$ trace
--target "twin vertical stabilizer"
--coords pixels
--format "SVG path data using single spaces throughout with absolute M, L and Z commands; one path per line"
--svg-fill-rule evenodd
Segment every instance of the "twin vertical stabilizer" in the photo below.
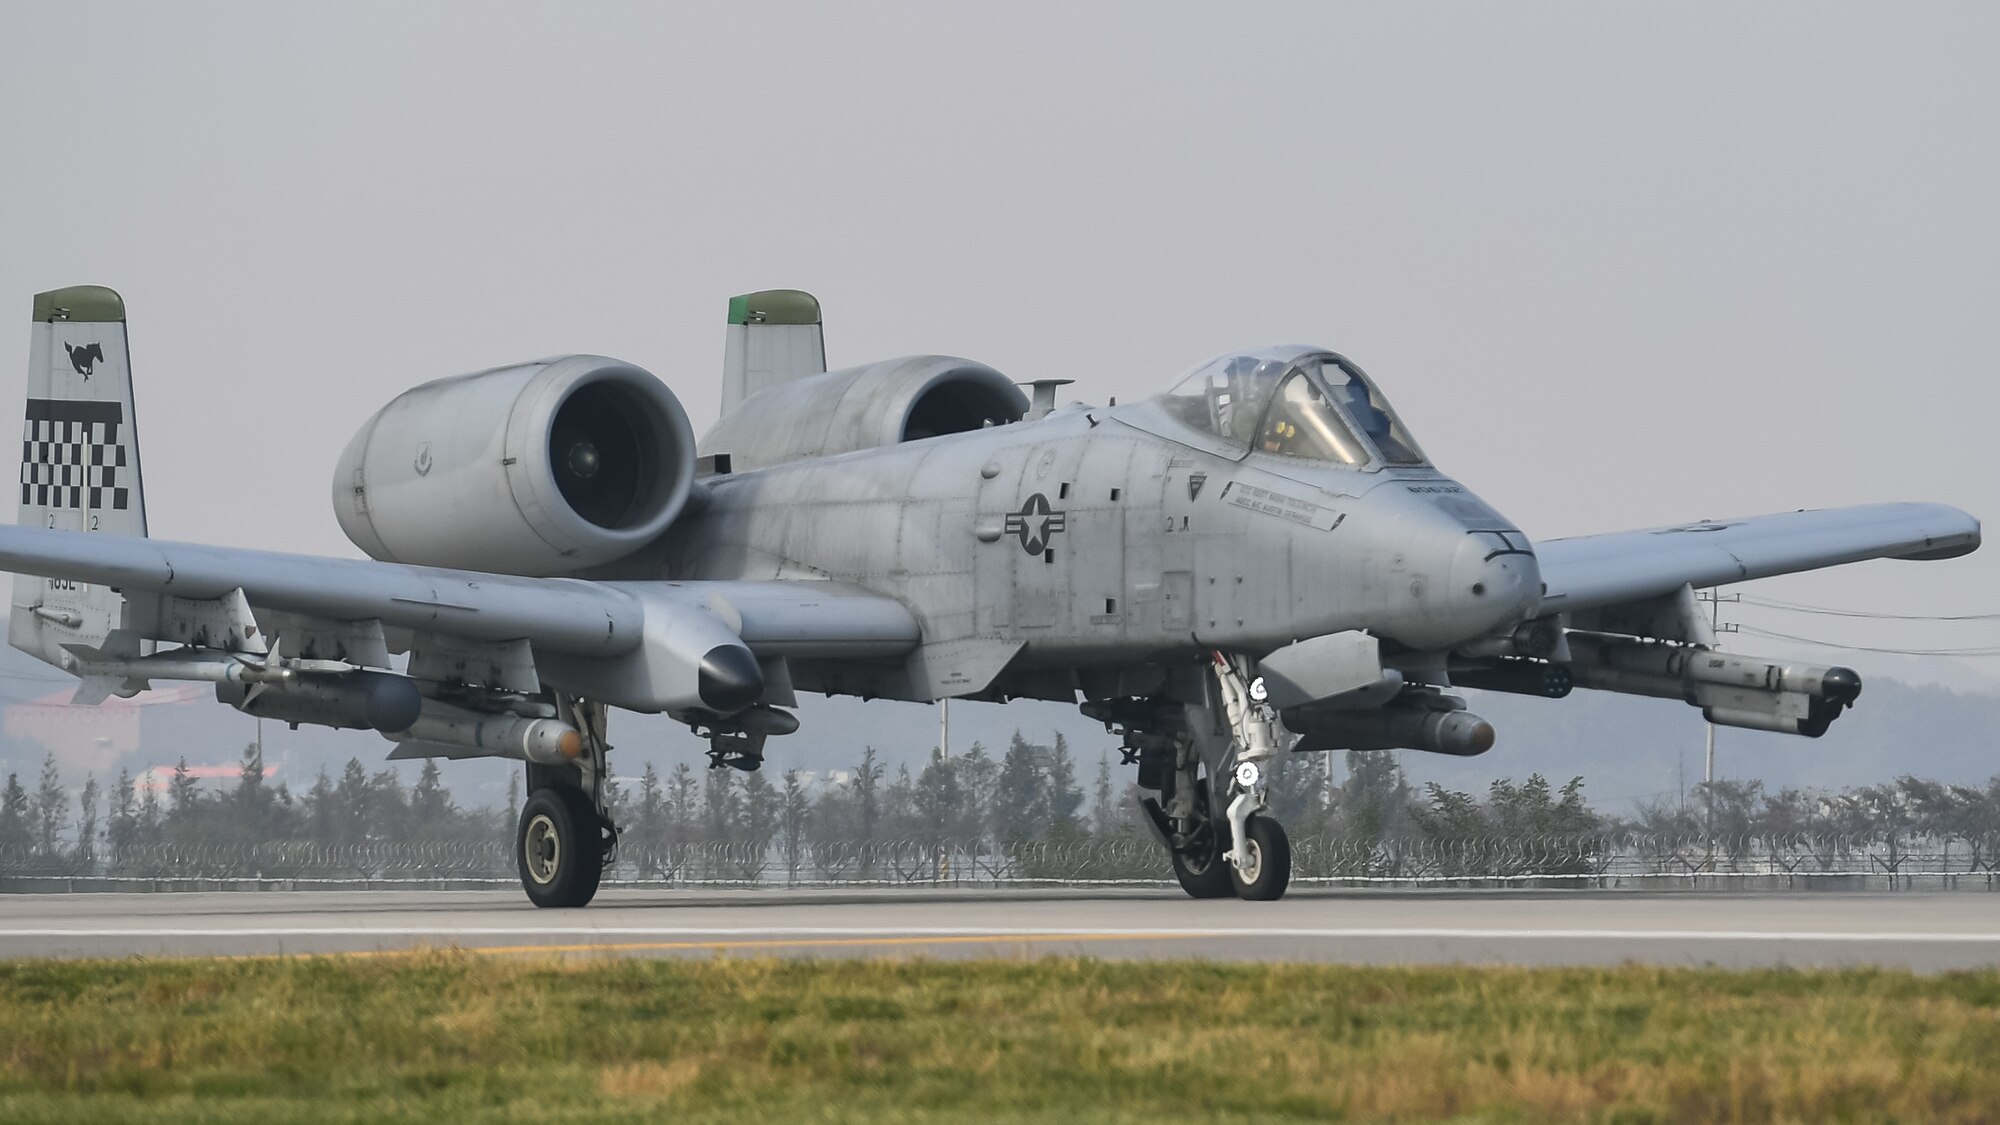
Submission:
M 819 302 L 810 294 L 796 290 L 773 290 L 732 297 L 729 307 L 724 377 L 721 396 L 721 412 L 725 417 L 747 398 L 770 387 L 827 370 Z
M 123 301 L 114 290 L 97 286 L 76 286 L 39 294 L 34 298 L 18 521 L 21 526 L 142 536 L 147 534 Z M 124 597 L 108 587 L 24 575 L 15 577 L 9 623 L 9 643 L 51 664 L 64 665 L 65 645 L 99 646 L 122 621 Z

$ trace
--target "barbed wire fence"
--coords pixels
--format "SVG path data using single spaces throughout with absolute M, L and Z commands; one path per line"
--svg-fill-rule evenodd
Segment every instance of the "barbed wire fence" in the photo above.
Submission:
M 1886 889 L 1928 888 L 2000 889 L 2000 838 L 1809 835 L 1720 837 L 1623 834 L 1362 838 L 1311 834 L 1293 839 L 1294 885 L 1446 887 L 1450 886 L 1637 887 L 1784 889 L 1834 885 Z M 613 886 L 716 888 L 1103 886 L 1171 886 L 1173 879 L 1164 851 L 1151 838 L 1121 837 L 1003 844 L 896 839 L 854 843 L 763 842 L 621 845 L 604 878 Z M 0 847 L 0 892 L 354 888 L 460 888 L 512 886 L 518 881 L 511 847 L 498 840 L 330 844 L 307 842 L 157 844 L 93 851 Z

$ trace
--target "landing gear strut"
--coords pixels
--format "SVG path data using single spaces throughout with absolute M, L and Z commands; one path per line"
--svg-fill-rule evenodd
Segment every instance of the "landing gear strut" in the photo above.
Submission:
M 556 766 L 528 763 L 527 772 L 529 796 L 520 813 L 515 849 L 519 876 L 528 898 L 538 907 L 581 907 L 589 903 L 598 889 L 603 870 L 613 860 L 617 835 L 605 805 L 608 774 L 605 707 L 558 692 L 558 714 L 583 734 L 583 747 L 574 763 Z
M 1086 713 L 1126 729 L 1126 758 L 1138 761 L 1140 787 L 1158 790 L 1159 797 L 1141 802 L 1156 835 L 1168 850 L 1178 882 L 1190 897 L 1274 900 L 1283 895 L 1290 877 L 1290 846 L 1282 826 L 1267 814 L 1265 781 L 1267 765 L 1284 752 L 1279 743 L 1283 731 L 1262 698 L 1251 661 L 1213 652 L 1196 679 L 1173 693 L 1181 702 L 1146 697 L 1085 705 Z

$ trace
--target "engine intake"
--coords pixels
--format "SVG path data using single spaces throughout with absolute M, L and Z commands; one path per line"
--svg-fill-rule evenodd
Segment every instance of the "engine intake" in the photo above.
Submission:
M 439 380 L 413 388 L 388 403 L 357 432 L 340 460 L 332 488 L 336 516 L 349 539 L 375 559 L 537 576 L 572 572 L 627 556 L 665 532 L 685 503 L 693 481 L 695 441 L 686 414 L 668 387 L 638 367 L 600 356 L 574 355 Z

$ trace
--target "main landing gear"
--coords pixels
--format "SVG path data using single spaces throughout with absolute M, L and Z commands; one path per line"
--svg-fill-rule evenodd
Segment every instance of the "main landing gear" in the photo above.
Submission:
M 589 903 L 598 889 L 603 870 L 614 858 L 617 835 L 604 806 L 605 786 L 609 780 L 604 706 L 561 694 L 557 698 L 558 714 L 583 734 L 582 749 L 573 763 L 555 766 L 530 763 L 526 766 L 529 796 L 520 813 L 515 850 L 520 880 L 530 901 L 538 907 L 581 907 Z
M 1172 698 L 1144 697 L 1085 704 L 1085 713 L 1125 730 L 1126 758 L 1139 762 L 1139 786 L 1159 794 L 1141 801 L 1149 823 L 1169 853 L 1177 881 L 1190 897 L 1200 899 L 1235 897 L 1247 900 L 1273 901 L 1283 896 L 1290 879 L 1291 849 L 1284 828 L 1266 812 L 1265 769 L 1283 751 L 1278 744 L 1282 729 L 1255 689 L 1254 669 L 1243 659 L 1212 652 L 1207 666 Z

